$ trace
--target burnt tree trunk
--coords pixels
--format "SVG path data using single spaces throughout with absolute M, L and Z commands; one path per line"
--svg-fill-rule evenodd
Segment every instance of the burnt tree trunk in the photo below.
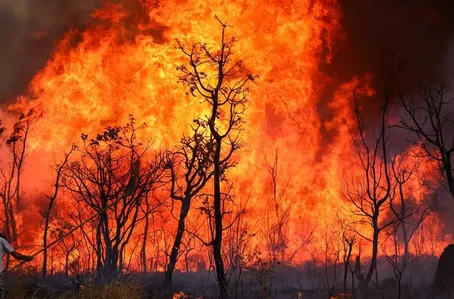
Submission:
M 405 202 L 404 198 L 403 187 L 401 183 L 399 187 L 399 188 L 401 203 L 401 208 L 400 223 L 402 231 L 403 243 L 404 246 L 403 263 L 406 264 L 409 258 L 409 241 L 407 228 L 405 220 L 406 216 L 406 211 L 407 211 Z
M 376 217 L 374 220 L 374 229 L 372 243 L 373 248 L 372 252 L 371 261 L 366 277 L 364 282 L 366 287 L 368 286 L 372 278 L 373 273 L 377 271 L 377 263 L 378 249 L 379 235 L 378 224 L 378 220 Z
M 221 170 L 220 163 L 221 143 L 223 141 L 217 138 L 216 143 L 216 148 L 214 156 L 214 198 L 215 232 L 215 237 L 213 241 L 213 254 L 216 267 L 216 273 L 219 286 L 220 290 L 220 299 L 227 299 L 227 283 L 225 275 L 224 264 L 222 256 L 223 218 L 222 208 L 221 187 L 220 183 L 221 179 Z
M 175 269 L 176 263 L 177 261 L 183 235 L 185 231 L 185 221 L 190 209 L 190 200 L 186 198 L 182 202 L 182 206 L 178 223 L 177 231 L 170 255 L 169 262 L 165 276 L 165 287 L 172 283 L 172 276 Z
M 353 241 L 352 243 L 348 243 L 348 249 L 345 260 L 344 265 L 344 272 L 343 289 L 344 293 L 347 293 L 347 286 L 348 272 L 350 265 L 350 261 L 353 248 Z
M 52 199 L 49 203 L 48 209 L 45 212 L 45 223 L 44 227 L 43 244 L 43 255 L 42 276 L 42 280 L 44 284 L 46 281 L 47 273 L 47 269 L 48 253 L 47 242 L 49 226 L 50 216 L 50 212 L 52 208 L 53 203 Z
M 213 154 L 210 164 L 213 168 L 213 207 L 210 206 L 207 212 L 210 221 L 214 220 L 214 229 L 211 235 L 211 240 L 205 244 L 211 246 L 216 270 L 216 277 L 218 282 L 221 299 L 227 299 L 227 282 L 222 254 L 223 229 L 223 203 L 224 199 L 221 190 L 221 182 L 227 169 L 236 165 L 231 160 L 232 154 L 241 146 L 241 142 L 238 138 L 242 125 L 242 115 L 246 108 L 248 89 L 247 84 L 253 81 L 258 77 L 246 72 L 241 60 L 235 61 L 231 58 L 233 46 L 235 42 L 234 38 L 226 41 L 225 31 L 228 25 L 215 16 L 222 28 L 222 33 L 219 51 L 212 52 L 206 44 L 199 43 L 192 45 L 191 50 L 187 50 L 183 44 L 179 42 L 179 49 L 189 58 L 189 66 L 182 65 L 177 68 L 182 73 L 178 80 L 189 87 L 189 91 L 192 95 L 204 98 L 211 111 L 207 117 L 197 121 L 208 127 L 214 142 L 209 144 L 209 151 Z M 212 72 L 213 76 L 204 70 L 201 64 L 211 66 L 208 72 Z M 211 81 L 213 77 L 217 78 L 216 82 Z M 232 132 L 238 130 L 238 134 Z M 222 152 L 223 143 L 225 147 Z
M 145 217 L 145 221 L 143 237 L 143 241 L 141 251 L 141 259 L 143 267 L 143 272 L 146 273 L 147 273 L 148 269 L 147 264 L 147 256 L 146 251 L 147 243 L 147 239 L 149 227 L 149 216 L 148 213 Z

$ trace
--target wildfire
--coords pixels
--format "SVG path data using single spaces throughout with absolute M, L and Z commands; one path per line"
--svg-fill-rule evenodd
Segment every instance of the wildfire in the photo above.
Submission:
M 27 111 L 31 108 L 42 110 L 44 115 L 35 125 L 30 137 L 26 171 L 24 177 L 27 202 L 34 208 L 21 214 L 21 245 L 35 235 L 39 243 L 39 211 L 45 201 L 42 195 L 49 190 L 53 175 L 48 165 L 61 158 L 82 133 L 94 135 L 110 125 L 124 125 L 130 115 L 148 124 L 140 139 L 153 139 L 153 151 L 171 148 L 187 133 L 194 118 L 205 113 L 197 98 L 186 94 L 186 89 L 177 82 L 178 72 L 176 66 L 185 62 L 182 53 L 176 49 L 176 39 L 184 43 L 201 42 L 212 46 L 219 41 L 219 25 L 212 19 L 215 14 L 229 23 L 228 34 L 236 37 L 235 57 L 242 59 L 246 68 L 261 78 L 251 89 L 243 135 L 244 145 L 236 158 L 238 165 L 228 173 L 235 185 L 234 195 L 246 210 L 248 232 L 256 234 L 251 250 L 266 252 L 268 231 L 276 229 L 277 215 L 288 215 L 288 222 L 283 231 L 285 244 L 273 244 L 285 251 L 284 258 L 293 257 L 292 262 L 298 263 L 310 258 L 302 249 L 306 241 L 321 247 L 325 238 L 325 227 L 339 228 L 339 216 L 347 212 L 339 207 L 345 203 L 342 190 L 345 170 L 355 173 L 358 167 L 347 126 L 352 121 L 351 98 L 353 89 L 368 97 L 375 93 L 366 83 L 370 78 L 357 78 L 339 87 L 329 107 L 335 115 L 328 123 L 322 123 L 317 108 L 322 90 L 330 81 L 320 69 L 321 62 L 329 63 L 333 53 L 333 46 L 343 40 L 339 21 L 342 15 L 336 0 L 312 1 L 197 1 L 144 1 L 127 0 L 113 4 L 108 2 L 92 16 L 98 21 L 85 30 L 68 32 L 45 67 L 37 73 L 30 85 L 30 96 L 19 97 L 15 104 L 8 107 L 9 113 Z M 168 244 L 176 225 L 174 218 L 153 216 L 153 226 L 163 228 L 151 236 L 148 251 L 158 262 L 166 256 L 162 251 Z M 68 195 L 58 199 L 57 210 L 75 209 Z M 321 141 L 322 128 L 336 132 L 328 145 Z M 417 201 L 425 195 L 416 188 L 409 190 Z M 195 228 L 198 224 L 196 210 L 188 217 Z M 203 258 L 199 257 L 189 269 L 193 270 Z M 163 215 L 171 215 L 170 210 L 162 210 Z M 132 243 L 136 244 L 141 237 L 137 235 Z M 128 250 L 134 256 L 135 247 Z M 281 210 L 273 206 L 277 201 Z

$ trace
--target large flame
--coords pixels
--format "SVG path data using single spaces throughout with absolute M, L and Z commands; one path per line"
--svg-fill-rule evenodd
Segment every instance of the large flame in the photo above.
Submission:
M 247 198 L 247 217 L 252 229 L 265 238 L 274 219 L 264 217 L 271 209 L 273 182 L 270 175 L 270 166 L 274 166 L 276 177 L 274 185 L 280 197 L 282 209 L 289 209 L 288 241 L 287 255 L 295 257 L 294 262 L 302 261 L 307 257 L 301 249 L 301 239 L 322 245 L 326 227 L 338 228 L 338 215 L 344 215 L 342 189 L 345 168 L 354 173 L 357 163 L 346 124 L 352 121 L 351 98 L 352 90 L 362 86 L 361 92 L 365 97 L 374 94 L 368 86 L 369 77 L 362 79 L 356 78 L 338 88 L 329 107 L 335 116 L 327 123 L 322 124 L 317 107 L 320 102 L 320 94 L 329 79 L 320 69 L 320 63 L 330 63 L 334 44 L 342 40 L 340 20 L 341 14 L 337 0 L 257 1 L 210 1 L 186 0 L 142 1 L 126 0 L 115 4 L 107 3 L 92 15 L 98 22 L 81 32 L 68 32 L 45 67 L 34 78 L 30 85 L 30 97 L 20 97 L 9 109 L 13 111 L 24 111 L 36 106 L 44 112 L 42 119 L 36 124 L 29 142 L 30 149 L 25 176 L 28 200 L 38 210 L 44 201 L 32 193 L 42 194 L 50 187 L 52 176 L 49 165 L 61 156 L 82 133 L 94 134 L 99 132 L 107 125 L 121 125 L 126 123 L 131 113 L 139 121 L 148 123 L 145 136 L 155 139 L 155 149 L 171 148 L 187 132 L 194 117 L 203 113 L 199 99 L 186 95 L 184 87 L 177 83 L 178 72 L 175 67 L 185 61 L 183 55 L 175 46 L 176 39 L 186 42 L 203 42 L 215 46 L 220 40 L 219 24 L 212 17 L 216 15 L 229 23 L 228 33 L 238 39 L 234 55 L 252 72 L 260 76 L 257 85 L 252 86 L 243 135 L 245 146 L 239 154 L 239 165 L 228 174 L 235 183 L 235 195 L 238 200 Z M 22 221 L 25 235 L 39 234 L 37 227 Z M 322 128 L 334 132 L 329 144 L 322 142 L 321 134 Z M 176 224 L 170 220 L 163 224 L 171 232 Z M 266 246 L 258 237 L 254 246 Z M 154 254 L 160 250 L 150 249 Z

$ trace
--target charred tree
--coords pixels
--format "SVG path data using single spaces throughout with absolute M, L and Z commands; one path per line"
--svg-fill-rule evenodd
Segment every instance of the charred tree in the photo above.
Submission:
M 290 183 L 290 177 L 282 186 L 279 186 L 279 174 L 278 169 L 279 163 L 278 150 L 276 150 L 273 163 L 266 162 L 271 181 L 272 193 L 271 199 L 269 201 L 266 218 L 268 229 L 266 238 L 267 240 L 269 250 L 274 261 L 284 262 L 287 252 L 289 240 L 289 227 L 291 206 L 286 196 L 287 189 Z
M 52 195 L 48 195 L 46 196 L 49 200 L 48 208 L 41 213 L 44 219 L 43 238 L 43 253 L 42 276 L 42 280 L 44 284 L 46 282 L 47 272 L 48 252 L 47 247 L 49 228 L 51 217 L 50 215 L 55 201 L 58 195 L 61 186 L 60 184 L 63 170 L 66 165 L 68 161 L 70 156 L 74 152 L 75 148 L 74 144 L 71 149 L 65 156 L 61 164 L 56 165 L 56 176 L 55 180 L 54 189 Z
M 201 124 L 209 128 L 209 133 L 214 141 L 210 149 L 212 156 L 210 162 L 213 168 L 213 188 L 214 238 L 209 244 L 212 248 L 213 255 L 220 292 L 220 298 L 227 298 L 227 283 L 222 255 L 223 221 L 224 212 L 222 203 L 224 199 L 222 188 L 222 182 L 225 178 L 226 171 L 235 165 L 232 159 L 232 154 L 241 147 L 240 134 L 243 121 L 242 117 L 248 100 L 248 83 L 254 81 L 256 77 L 246 72 L 241 60 L 234 60 L 232 52 L 236 39 L 226 37 L 227 24 L 216 18 L 222 28 L 219 48 L 213 50 L 207 44 L 197 43 L 187 48 L 180 42 L 179 47 L 188 60 L 188 65 L 182 65 L 177 68 L 182 73 L 178 80 L 189 88 L 189 93 L 195 97 L 201 97 L 207 105 L 210 111 L 206 117 L 199 119 Z
M 172 276 L 177 260 L 183 236 L 185 230 L 186 218 L 190 210 L 192 200 L 202 190 L 213 175 L 211 163 L 212 154 L 209 149 L 213 147 L 213 138 L 208 134 L 200 121 L 195 120 L 196 125 L 193 129 L 193 135 L 190 137 L 183 137 L 181 142 L 173 152 L 169 153 L 167 162 L 167 166 L 170 170 L 171 178 L 170 195 L 172 199 L 180 202 L 181 206 L 178 221 L 178 225 L 169 260 L 165 276 L 165 288 L 172 282 Z
M 26 155 L 29 134 L 33 128 L 34 124 L 38 121 L 42 114 L 32 109 L 26 113 L 22 113 L 19 117 L 19 120 L 14 124 L 13 131 L 5 143 L 9 154 L 9 165 L 0 170 L 2 189 L 0 193 L 5 214 L 4 225 L 4 232 L 7 238 L 14 244 L 17 240 L 18 231 L 16 217 L 17 217 L 16 213 L 20 211 L 22 207 L 21 194 L 21 177 L 27 154 Z
M 147 261 L 147 255 L 146 251 L 148 238 L 149 226 L 150 226 L 149 222 L 149 216 L 152 211 L 152 207 L 150 202 L 147 199 L 145 202 L 145 208 L 142 208 L 142 212 L 144 213 L 144 223 L 142 245 L 140 251 L 140 259 L 142 264 L 143 272 L 146 273 L 148 272 Z
M 411 163 L 407 154 L 403 154 L 403 155 L 392 158 L 391 165 L 393 178 L 395 182 L 395 189 L 397 189 L 394 193 L 397 200 L 391 202 L 390 207 L 392 212 L 397 220 L 396 225 L 396 231 L 400 228 L 402 235 L 402 242 L 404 246 L 403 259 L 402 264 L 407 264 L 409 260 L 409 245 L 415 233 L 428 216 L 436 209 L 436 194 L 422 200 L 418 203 L 413 203 L 413 202 L 405 190 L 405 184 L 413 177 L 417 176 L 418 166 L 418 161 L 414 161 Z
M 354 246 L 357 240 L 356 234 L 351 234 L 347 232 L 352 230 L 350 227 L 350 223 L 346 222 L 339 218 L 341 229 L 342 246 L 343 256 L 344 269 L 343 282 L 343 292 L 347 294 L 347 286 L 348 272 L 353 268 L 351 264 L 351 259 Z M 353 288 L 351 292 L 354 292 Z
M 94 139 L 88 139 L 88 135 L 82 134 L 83 146 L 78 151 L 80 158 L 76 161 L 69 163 L 64 170 L 64 180 L 65 186 L 71 193 L 76 200 L 83 202 L 88 212 L 99 216 L 94 223 L 94 240 L 90 241 L 97 257 L 97 274 L 102 281 L 109 282 L 115 279 L 121 272 L 123 266 L 121 262 L 124 251 L 138 223 L 142 221 L 144 216 L 140 214 L 140 205 L 150 191 L 162 185 L 161 181 L 163 172 L 161 155 L 155 155 L 152 161 L 146 160 L 152 143 L 142 144 L 137 142 L 137 131 L 143 127 L 135 125 L 135 120 L 131 117 L 129 124 L 124 127 L 108 127 Z
M 416 138 L 411 141 L 422 149 L 425 154 L 433 159 L 438 163 L 440 170 L 444 175 L 447 184 L 447 188 L 454 199 L 454 169 L 452 157 L 454 150 L 454 136 L 452 128 L 453 121 L 451 116 L 453 109 L 454 99 L 447 94 L 447 86 L 441 83 L 439 87 L 434 87 L 430 82 L 426 85 L 420 85 L 420 100 L 415 100 L 411 95 L 407 100 L 401 91 L 400 95 L 401 103 L 405 111 L 405 116 L 401 118 L 401 126 Z
M 362 169 L 362 175 L 353 188 L 347 183 L 346 194 L 353 207 L 351 211 L 354 215 L 360 218 L 362 223 L 370 226 L 372 230 L 372 237 L 368 237 L 356 230 L 356 233 L 368 241 L 372 243 L 372 249 L 370 265 L 363 283 L 364 287 L 368 286 L 376 269 L 380 233 L 385 229 L 398 221 L 394 218 L 383 222 L 383 216 L 389 208 L 390 204 L 393 199 L 393 192 L 394 188 L 390 166 L 390 157 L 388 141 L 389 126 L 388 125 L 388 118 L 395 79 L 395 72 L 386 70 L 384 73 L 384 102 L 381 109 L 377 133 L 366 134 L 366 129 L 362 117 L 357 97 L 354 94 L 355 106 L 355 131 L 351 132 L 353 140 L 354 147 Z

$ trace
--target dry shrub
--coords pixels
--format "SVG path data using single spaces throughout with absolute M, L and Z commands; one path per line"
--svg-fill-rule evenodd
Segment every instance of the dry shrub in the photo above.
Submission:
M 144 298 L 143 292 L 141 288 L 138 284 L 128 283 L 113 283 L 103 287 L 96 285 L 88 285 L 81 287 L 78 293 L 74 294 L 70 296 L 61 296 L 60 299 L 137 299 Z
M 32 291 L 30 283 L 25 279 L 21 277 L 17 277 L 12 281 L 11 286 L 7 286 L 7 297 L 5 298 L 11 299 L 15 299 L 30 298 L 30 293 L 34 292 Z

